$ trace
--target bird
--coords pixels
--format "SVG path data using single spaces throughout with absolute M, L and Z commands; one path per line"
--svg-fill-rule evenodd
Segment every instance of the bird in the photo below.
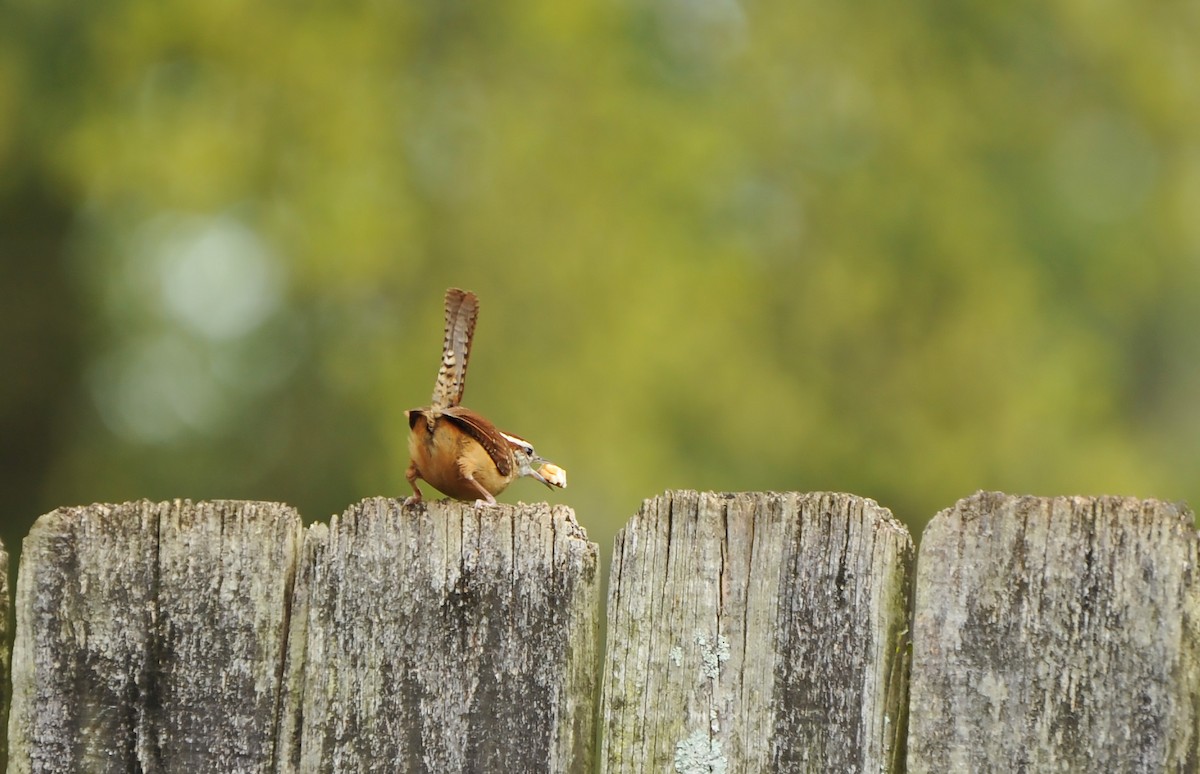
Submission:
M 416 481 L 423 480 L 445 495 L 458 500 L 473 501 L 476 507 L 496 505 L 496 497 L 518 478 L 528 476 L 550 487 L 566 488 L 566 472 L 537 454 L 530 443 L 517 435 L 499 430 L 493 423 L 479 413 L 461 405 L 471 347 L 479 309 L 478 298 L 474 293 L 451 287 L 445 295 L 445 326 L 441 361 L 430 405 L 405 411 L 410 430 L 408 442 L 410 461 L 405 477 L 415 493 L 404 501 L 407 506 L 422 503 L 422 493 Z

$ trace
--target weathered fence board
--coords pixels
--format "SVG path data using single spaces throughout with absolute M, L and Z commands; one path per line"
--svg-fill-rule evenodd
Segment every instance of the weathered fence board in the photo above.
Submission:
M 13 657 L 13 703 L 9 727 L 11 772 L 272 771 L 287 607 L 301 536 L 300 519 L 293 509 L 278 504 L 227 502 L 141 502 L 60 509 L 40 518 L 24 542 L 16 599 L 17 631 Z
M 887 510 L 864 498 L 836 494 L 671 492 L 647 502 L 617 537 L 610 585 L 598 761 L 603 772 L 908 771 L 915 772 L 1200 771 L 1200 591 L 1197 587 L 1198 542 L 1191 512 L 1179 505 L 1120 498 L 1033 498 L 981 493 L 936 516 L 926 531 L 915 573 L 912 539 Z M 442 772 L 590 772 L 596 761 L 598 552 L 565 506 L 483 507 L 441 501 L 411 508 L 377 497 L 305 532 L 292 508 L 270 503 L 173 501 L 61 509 L 40 518 L 24 543 L 16 600 L 8 763 L 12 772 L 137 771 L 322 772 L 363 770 Z M 0 547 L 0 584 L 7 558 Z
M 0 542 L 0 675 L 9 674 L 11 659 L 9 632 L 10 613 L 9 556 L 2 542 Z M 0 729 L 7 729 L 7 724 L 11 698 L 10 681 L 0 679 Z M 7 761 L 8 749 L 6 733 L 0 739 L 0 760 Z
M 908 531 L 873 501 L 841 494 L 726 494 L 674 492 L 648 501 L 617 537 L 609 592 L 608 631 L 603 687 L 601 768 L 606 772 L 890 771 L 902 754 L 908 611 L 913 548 Z
M 925 530 L 917 572 L 908 767 L 910 772 L 1197 771 L 1197 705 L 1200 701 L 1196 572 L 1197 544 L 1192 515 L 1186 508 L 1156 501 L 1113 498 L 1036 498 L 980 493 L 939 514 Z
M 291 630 L 280 762 L 284 771 L 539 772 L 590 772 L 594 755 L 594 705 L 599 591 L 597 553 L 567 507 L 542 504 L 478 509 L 462 503 L 434 502 L 406 509 L 397 501 L 378 498 L 363 501 L 329 523 L 309 528 Z

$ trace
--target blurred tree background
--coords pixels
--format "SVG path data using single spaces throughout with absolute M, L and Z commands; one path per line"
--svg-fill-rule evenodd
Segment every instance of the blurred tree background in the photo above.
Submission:
M 827 3 L 775 0 L 525 0 L 487 5 L 446 0 L 305 2 L 1 0 L 0 9 L 0 329 L 3 539 L 14 549 L 36 515 L 61 505 L 142 498 L 247 498 L 285 501 L 320 519 L 367 495 L 407 496 L 405 409 L 427 403 L 438 363 L 444 289 L 452 284 L 478 291 L 483 305 L 465 401 L 569 470 L 571 488 L 547 496 L 570 505 L 604 547 L 642 500 L 667 488 L 845 490 L 878 499 L 918 532 L 932 513 L 981 487 L 1033 493 L 1114 493 L 1200 501 L 1200 6 L 1186 1 Z M 520 481 L 502 499 L 542 499 L 547 491 Z

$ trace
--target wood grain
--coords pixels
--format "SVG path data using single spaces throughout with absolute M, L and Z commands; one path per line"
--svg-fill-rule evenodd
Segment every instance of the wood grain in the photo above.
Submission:
M 599 585 L 597 551 L 567 507 L 542 504 L 478 508 L 462 503 L 441 501 L 405 508 L 398 501 L 374 498 L 353 506 L 327 526 L 314 524 L 307 537 L 291 629 L 280 759 L 284 771 L 543 772 L 591 772 L 593 763 Z
M 272 770 L 287 611 L 301 534 L 300 519 L 292 508 L 274 503 L 172 501 L 163 503 L 139 502 L 60 509 L 39 518 L 24 543 L 17 591 L 9 765 L 12 772 L 156 772 L 166 770 L 264 772 Z
M 671 492 L 648 501 L 617 537 L 609 593 L 608 635 L 603 686 L 601 771 L 610 772 L 889 771 L 901 755 L 904 725 L 907 615 L 913 548 L 909 533 L 887 511 L 870 500 L 842 494 L 716 493 Z
M 1192 514 L 1186 508 L 1158 501 L 1110 497 L 1023 497 L 982 492 L 937 515 L 924 532 L 916 584 L 908 769 L 912 772 L 1196 771 L 1198 684 L 1197 644 L 1196 541 Z

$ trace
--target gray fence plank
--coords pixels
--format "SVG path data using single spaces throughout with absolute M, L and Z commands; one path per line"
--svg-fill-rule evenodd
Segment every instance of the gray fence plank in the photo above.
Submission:
M 1200 597 L 1196 584 L 1198 546 L 1191 513 L 1179 505 L 1120 498 L 1033 498 L 981 493 L 938 515 L 925 532 L 916 579 L 910 708 L 907 621 L 914 559 L 911 539 L 885 508 L 853 495 L 671 493 L 646 502 L 616 541 L 603 682 L 600 765 L 604 772 L 895 771 L 923 771 L 1195 771 L 1200 769 Z M 174 501 L 60 509 L 41 518 L 25 541 L 17 590 L 10 729 L 10 771 L 339 771 L 343 770 L 589 772 L 594 761 L 598 599 L 597 552 L 566 507 L 545 505 L 487 508 L 441 502 L 407 510 L 393 500 L 371 499 L 305 534 L 293 509 L 268 503 Z
M 9 555 L 2 542 L 0 542 L 0 674 L 10 674 L 11 661 L 10 638 L 10 626 L 11 600 L 9 582 Z M 7 729 L 11 698 L 11 682 L 7 680 L 0 680 L 0 728 Z M 0 740 L 0 760 L 7 761 L 8 751 L 7 734 L 3 734 L 4 738 Z
M 378 498 L 363 501 L 329 524 L 310 529 L 293 618 L 280 760 L 284 771 L 541 772 L 589 772 L 593 763 L 598 601 L 597 551 L 567 507 L 542 504 L 477 508 L 462 503 L 436 502 L 405 509 L 397 501 Z
M 158 503 L 143 502 L 61 509 L 39 518 L 24 543 L 17 591 L 9 770 L 13 772 L 271 771 L 289 596 L 302 532 L 298 514 L 286 506 L 270 503 L 177 501 Z
M 608 634 L 601 716 L 602 730 L 601 768 L 605 772 L 892 771 L 902 753 L 908 605 L 913 554 L 912 540 L 904 527 L 874 501 L 843 494 L 713 493 L 671 492 L 647 502 L 617 537 L 609 596 Z
M 1200 681 L 1197 648 L 1196 536 L 1188 509 L 1154 500 L 1070 497 L 1042 498 L 980 493 L 937 515 L 924 532 L 917 574 L 908 766 L 911 772 L 1190 771 L 1197 770 L 1197 707 Z

